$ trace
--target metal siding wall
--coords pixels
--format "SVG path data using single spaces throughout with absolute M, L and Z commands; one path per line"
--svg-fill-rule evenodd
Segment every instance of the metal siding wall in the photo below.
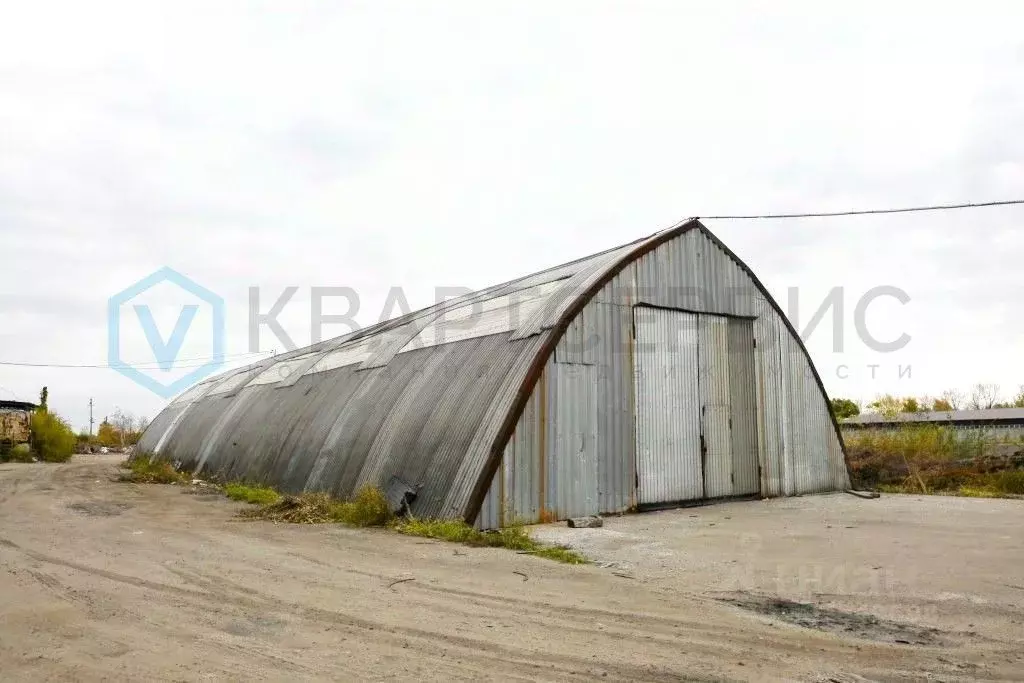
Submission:
M 849 481 L 841 448 L 830 418 L 828 405 L 815 380 L 809 361 L 781 318 L 768 301 L 762 299 L 757 302 L 758 317 L 754 324 L 757 347 L 757 379 L 759 434 L 761 440 L 762 494 L 766 496 L 795 495 L 848 488 Z
M 554 361 L 549 361 L 505 449 L 503 460 L 504 489 L 492 485 L 491 492 L 502 491 L 502 502 L 494 507 L 501 523 L 506 524 L 513 520 L 531 523 L 569 516 L 567 510 L 591 510 L 586 514 L 623 512 L 635 505 L 635 424 L 633 414 L 632 311 L 628 306 L 605 303 L 619 296 L 628 299 L 630 285 L 615 291 L 616 283 L 611 281 L 581 312 L 584 323 L 571 323 L 566 334 L 576 336 L 576 347 L 561 340 L 556 348 Z M 553 452 L 565 439 L 565 433 L 580 417 L 564 414 L 579 409 L 587 414 L 593 438 L 596 480 L 588 469 L 578 478 L 572 464 Z M 582 382 L 565 379 L 577 364 L 567 364 L 569 358 L 587 361 L 589 380 Z M 560 486 L 568 480 L 574 482 L 567 493 Z M 576 484 L 589 481 L 590 490 L 585 491 Z
M 623 512 L 635 505 L 635 439 L 632 319 L 632 308 L 625 306 L 593 302 L 595 328 L 600 340 L 595 357 L 597 361 L 597 413 L 598 501 L 599 511 L 603 513 Z
M 636 263 L 635 302 L 699 312 L 741 316 L 753 316 L 757 290 L 742 268 L 704 234 L 699 231 L 689 231 L 642 256 Z
M 731 411 L 729 389 L 729 322 L 727 318 L 711 315 L 700 315 L 698 319 L 700 347 L 699 352 L 699 384 L 701 403 L 701 423 L 704 442 L 704 498 L 714 498 L 732 495 L 732 445 L 730 423 Z
M 636 440 L 638 490 L 637 499 L 640 504 L 677 501 L 702 498 L 703 480 L 700 449 L 700 398 L 697 385 L 698 359 L 697 315 L 683 312 L 639 307 L 634 309 L 637 343 L 635 348 L 637 433 Z
M 597 490 L 598 472 L 596 446 L 597 439 L 596 370 L 594 366 L 557 363 L 548 363 L 550 377 L 547 406 L 547 492 L 548 508 L 559 520 L 569 517 L 598 514 Z
M 633 304 L 643 303 L 715 314 L 753 317 L 753 322 L 729 320 L 731 344 L 751 344 L 732 328 L 745 326 L 757 341 L 752 365 L 729 372 L 729 391 L 733 422 L 729 447 L 734 459 L 753 448 L 760 458 L 760 479 L 740 476 L 740 465 L 733 461 L 731 489 L 722 495 L 758 492 L 767 497 L 848 487 L 844 459 L 823 399 L 804 356 L 774 307 L 762 296 L 744 270 L 702 232 L 692 230 L 646 254 L 624 268 L 592 298 L 557 345 L 554 357 L 560 366 L 566 362 L 594 364 L 595 426 L 597 473 L 597 512 L 606 513 L 623 512 L 639 502 L 635 490 L 638 435 L 636 409 L 643 409 L 636 393 L 634 366 L 642 363 L 632 340 Z M 504 502 L 493 508 L 500 517 L 536 522 L 568 516 L 560 508 L 584 494 L 577 488 L 564 493 L 558 484 L 570 475 L 550 450 L 557 438 L 559 396 L 554 362 L 549 362 L 504 452 Z M 686 477 L 694 488 L 703 488 L 703 475 L 699 459 Z M 753 415 L 736 385 L 753 381 Z M 672 493 L 655 496 L 668 500 Z M 492 483 L 491 492 L 503 490 Z M 596 337 L 597 344 L 582 344 Z M 743 428 L 742 413 L 749 416 Z
M 540 488 L 543 475 L 542 466 L 543 451 L 540 438 L 542 433 L 537 403 L 534 396 L 531 396 L 524 409 L 523 415 L 512 437 L 506 447 L 502 471 L 505 479 L 501 509 L 501 521 L 505 524 L 515 521 L 530 522 L 539 521 L 541 509 Z
M 728 321 L 729 343 L 729 387 L 731 411 L 732 465 L 732 495 L 745 495 L 758 493 L 760 489 L 759 471 L 757 415 L 754 367 L 754 341 L 752 320 L 733 318 Z
M 500 479 L 502 472 L 500 468 L 496 473 L 494 478 L 482 504 L 475 522 L 475 527 L 482 530 L 493 529 L 498 529 L 501 525 L 501 497 Z
M 754 322 L 754 333 L 757 340 L 757 381 L 759 436 L 761 442 L 760 453 L 762 472 L 762 496 L 769 497 L 784 495 L 784 437 L 782 420 L 783 394 L 782 351 L 780 344 L 780 334 L 779 323 L 769 303 L 763 299 L 758 302 L 757 317 Z
M 570 323 L 565 333 L 557 344 L 554 355 L 556 362 L 568 363 L 591 364 L 596 363 L 598 333 L 595 319 L 597 312 L 592 305 L 588 305 Z

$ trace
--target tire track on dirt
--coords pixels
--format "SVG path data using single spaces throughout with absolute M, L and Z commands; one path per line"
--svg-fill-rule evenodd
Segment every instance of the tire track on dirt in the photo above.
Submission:
M 427 641 L 418 648 L 427 653 L 436 653 L 438 644 L 459 648 L 461 657 L 489 665 L 511 666 L 518 673 L 530 675 L 558 673 L 559 677 L 589 680 L 592 676 L 604 674 L 612 680 L 634 680 L 638 677 L 655 682 L 671 682 L 702 679 L 682 675 L 674 671 L 652 667 L 637 668 L 605 662 L 599 664 L 581 657 L 551 653 L 530 653 L 478 639 L 408 626 L 395 626 L 341 612 L 284 601 L 264 593 L 249 597 L 229 595 L 225 592 L 197 591 L 93 567 L 20 547 L 5 539 L 0 539 L 36 561 L 64 567 L 146 590 L 150 590 L 207 603 L 234 604 L 257 610 L 272 608 L 283 614 L 295 615 L 308 621 L 325 622 L 346 627 L 370 641 L 379 641 L 381 635 L 386 635 L 400 647 L 408 639 Z M 598 631 L 586 631 L 597 636 Z

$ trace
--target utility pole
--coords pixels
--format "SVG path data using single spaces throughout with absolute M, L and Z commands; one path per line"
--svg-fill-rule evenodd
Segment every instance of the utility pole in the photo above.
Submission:
M 90 439 L 93 435 L 93 427 L 94 423 L 93 414 L 93 407 L 94 403 L 92 398 L 90 398 L 89 403 L 90 416 L 89 425 L 89 431 Z

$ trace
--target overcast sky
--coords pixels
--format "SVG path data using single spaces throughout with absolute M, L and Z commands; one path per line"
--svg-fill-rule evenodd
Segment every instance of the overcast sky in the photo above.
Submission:
M 694 215 L 829 210 L 1020 198 L 1024 196 L 1024 10 L 1020 2 L 959 4 L 860 2 L 835 12 L 828 3 L 378 2 L 246 2 L 4 3 L 0 8 L 0 361 L 99 365 L 107 361 L 107 298 L 163 266 L 170 266 L 225 298 L 228 355 L 248 352 L 248 287 L 260 287 L 263 311 L 289 284 L 301 288 L 279 318 L 298 345 L 309 343 L 310 286 L 350 286 L 360 292 L 360 323 L 376 322 L 389 288 L 401 285 L 414 309 L 432 303 L 436 286 L 482 287 L 644 236 Z M 1008 393 L 1024 380 L 1024 206 L 952 212 L 802 221 L 705 221 L 754 270 L 786 309 L 789 287 L 799 287 L 802 326 L 832 287 L 845 287 L 843 352 L 834 352 L 830 322 L 823 323 L 807 340 L 830 394 L 868 399 L 881 392 L 921 394 L 995 381 Z M 118 407 L 152 417 L 165 401 L 110 369 L 0 368 L 0 397 L 32 399 L 48 384 L 52 407 L 82 428 L 93 396 L 98 418 Z M 861 295 L 878 284 L 900 287 L 911 300 L 878 299 L 868 310 L 869 331 L 881 341 L 911 334 L 908 345 L 896 353 L 875 353 L 854 333 L 852 312 Z M 208 321 L 191 327 L 180 357 L 209 357 Z M 121 348 L 125 360 L 153 360 L 136 319 Z M 181 308 L 158 307 L 155 321 L 166 338 Z M 284 348 L 264 329 L 260 349 Z M 347 331 L 327 326 L 326 338 Z

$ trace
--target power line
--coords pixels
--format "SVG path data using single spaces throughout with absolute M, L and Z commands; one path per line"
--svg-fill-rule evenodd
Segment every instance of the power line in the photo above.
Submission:
M 853 210 L 831 212 L 768 214 L 733 215 L 702 216 L 697 218 L 711 220 L 770 219 L 828 217 L 903 213 L 935 211 L 999 206 L 1018 205 L 1024 204 L 1024 199 L 985 202 L 937 205 L 896 208 Z
M 45 368 L 97 368 L 101 369 L 119 367 L 108 363 L 102 364 L 82 364 L 46 363 L 11 361 L 0 361 L 0 366 L 32 367 Z M 257 355 L 264 355 L 271 352 L 263 351 L 240 354 L 226 355 L 219 357 L 200 357 L 181 359 L 174 362 L 174 369 L 182 368 L 201 367 L 205 362 L 194 365 L 181 365 L 180 362 L 199 361 L 227 360 Z M 148 361 L 131 362 L 125 361 L 122 365 L 129 365 L 142 369 L 157 369 L 159 364 L 155 361 L 147 360 Z

